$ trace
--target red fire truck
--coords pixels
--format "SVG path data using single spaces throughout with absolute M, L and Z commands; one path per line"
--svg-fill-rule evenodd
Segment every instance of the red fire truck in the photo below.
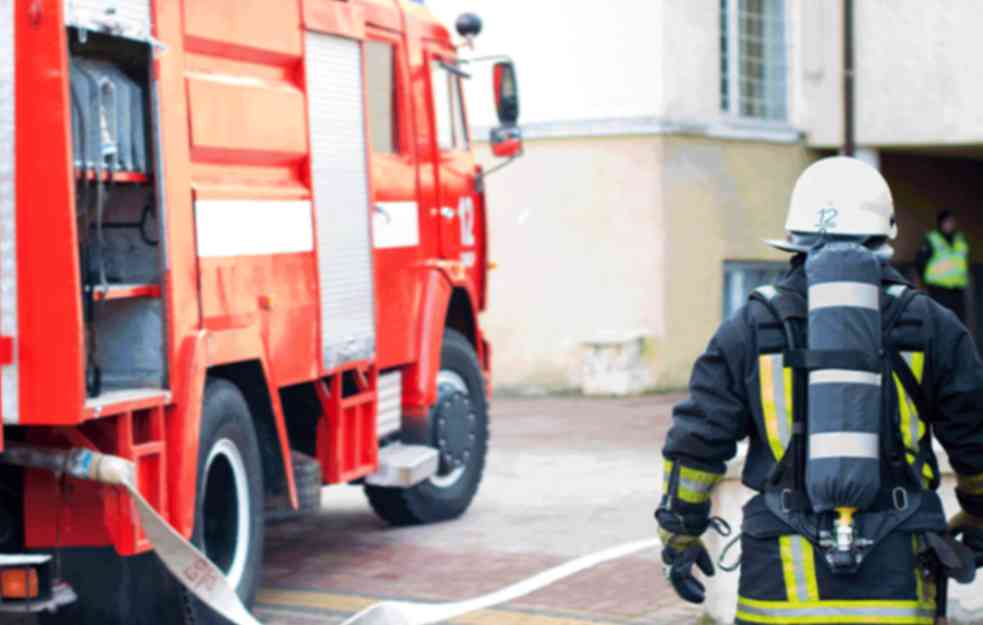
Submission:
M 461 60 L 449 33 L 422 5 L 404 0 L 0 0 L 0 447 L 86 448 L 134 462 L 139 490 L 160 514 L 218 565 L 248 604 L 258 587 L 265 519 L 317 508 L 321 485 L 361 482 L 376 513 L 393 525 L 453 519 L 469 506 L 481 479 L 487 445 L 490 348 L 477 318 L 486 305 L 487 245 L 485 173 L 474 161 L 461 84 L 479 64 Z M 126 493 L 117 488 L 0 464 L 0 570 L 0 612 L 38 610 L 44 623 L 220 623 L 159 565 Z M 490 133 L 493 154 L 511 160 L 522 152 L 514 67 L 509 60 L 490 59 L 501 126 Z M 465 44 L 480 31 L 480 20 L 466 14 L 456 24 Z

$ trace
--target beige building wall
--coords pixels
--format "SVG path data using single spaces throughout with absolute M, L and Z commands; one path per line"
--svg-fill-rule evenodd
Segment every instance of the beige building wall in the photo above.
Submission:
M 661 200 L 661 143 L 658 137 L 536 140 L 527 143 L 525 157 L 487 179 L 490 235 L 490 259 L 499 265 L 490 275 L 489 308 L 481 320 L 493 346 L 494 379 L 497 387 L 569 388 L 580 384 L 581 343 L 605 333 L 634 329 L 647 335 L 665 333 L 665 226 Z
M 857 143 L 872 146 L 959 145 L 983 143 L 983 66 L 975 61 L 980 51 L 980 34 L 983 30 L 983 8 L 977 0 L 948 0 L 942 3 L 918 0 L 863 0 L 855 3 Z M 839 145 L 842 139 L 842 2 L 805 2 L 801 32 L 804 64 L 801 78 L 806 108 L 800 119 L 812 145 L 826 147 Z
M 667 285 L 666 333 L 657 337 L 658 347 L 653 352 L 653 362 L 662 386 L 680 386 L 686 383 L 693 361 L 703 350 L 722 319 L 723 295 L 723 262 L 729 260 L 786 260 L 789 256 L 764 245 L 763 238 L 783 238 L 788 198 L 797 177 L 817 156 L 801 146 L 762 142 L 724 141 L 693 137 L 668 137 L 663 140 L 663 204 L 668 235 L 665 281 Z
M 783 260 L 786 256 L 763 246 L 760 239 L 781 236 L 788 197 L 799 173 L 819 155 L 813 148 L 837 147 L 842 140 L 842 3 L 787 0 L 788 123 L 741 119 L 720 111 L 720 0 L 613 1 L 602 12 L 592 5 L 551 0 L 518 4 L 496 0 L 427 0 L 445 21 L 466 10 L 476 10 L 486 21 L 474 55 L 508 52 L 517 60 L 527 141 L 527 156 L 489 179 L 491 252 L 499 267 L 490 278 L 490 308 L 483 320 L 493 344 L 496 384 L 506 387 L 570 388 L 580 385 L 584 342 L 603 336 L 643 334 L 654 387 L 684 386 L 692 364 L 721 320 L 725 260 Z M 900 149 L 924 143 L 937 153 L 946 146 L 981 143 L 983 124 L 983 67 L 972 64 L 983 14 L 974 0 L 951 0 L 944 8 L 914 0 L 866 0 L 857 3 L 857 124 L 859 145 Z M 942 204 L 970 212 L 978 195 L 974 161 L 898 155 L 889 149 L 881 156 L 885 173 L 896 192 L 901 233 L 898 260 L 911 261 L 921 236 Z M 468 88 L 470 120 L 478 129 L 494 125 L 486 67 L 476 66 Z M 977 258 L 983 258 L 983 228 L 965 218 Z M 965 157 L 974 148 L 958 148 Z
M 491 260 L 499 263 L 490 280 L 490 305 L 482 321 L 493 345 L 496 386 L 508 388 L 529 387 L 556 390 L 580 385 L 584 342 L 600 337 L 638 333 L 646 338 L 645 354 L 654 387 L 680 387 L 686 384 L 691 366 L 721 321 L 724 260 L 784 260 L 788 256 L 765 246 L 760 240 L 782 236 L 788 196 L 798 174 L 815 158 L 809 150 L 797 145 L 657 135 L 652 136 L 529 141 L 524 159 L 488 179 Z

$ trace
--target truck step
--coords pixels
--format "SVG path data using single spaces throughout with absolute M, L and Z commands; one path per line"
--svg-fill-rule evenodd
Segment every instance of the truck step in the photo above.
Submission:
M 396 488 L 409 488 L 435 475 L 439 467 L 439 457 L 438 452 L 435 448 L 419 445 L 404 445 L 400 443 L 394 443 L 383 448 L 379 452 L 379 467 L 377 472 L 365 478 L 366 483 L 376 486 Z
M 85 409 L 87 417 L 94 418 L 107 416 L 169 404 L 171 400 L 171 395 L 169 391 L 157 388 L 135 388 L 131 389 L 119 389 L 107 390 L 95 397 L 86 398 Z

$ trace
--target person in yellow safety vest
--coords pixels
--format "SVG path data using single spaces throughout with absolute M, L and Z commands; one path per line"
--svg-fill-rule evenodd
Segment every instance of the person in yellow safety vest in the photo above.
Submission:
M 768 241 L 770 245 L 793 254 L 788 271 L 776 285 L 764 288 L 721 326 L 693 367 L 688 398 L 674 407 L 672 424 L 663 449 L 663 493 L 655 514 L 663 544 L 663 572 L 682 599 L 699 604 L 705 600 L 705 587 L 693 567 L 711 576 L 715 566 L 700 536 L 709 528 L 721 529 L 721 522 L 711 517 L 711 495 L 742 440 L 749 441 L 741 481 L 757 494 L 743 507 L 737 623 L 931 625 L 944 614 L 946 580 L 971 576 L 983 550 L 983 363 L 967 330 L 950 311 L 915 289 L 888 263 L 897 231 L 890 189 L 878 170 L 854 158 L 834 157 L 818 161 L 803 172 L 792 193 L 784 240 Z M 793 488 L 775 490 L 786 475 L 809 467 L 790 469 L 807 449 L 808 379 L 804 386 L 788 339 L 808 333 L 808 326 L 792 302 L 807 302 L 806 253 L 820 242 L 843 241 L 865 246 L 882 260 L 881 300 L 885 350 L 878 356 L 885 365 L 884 404 L 879 440 L 884 481 L 875 506 L 860 513 L 859 531 L 880 512 L 901 520 L 870 547 L 856 571 L 839 569 L 825 545 L 788 522 L 788 514 L 806 518 L 812 509 L 807 495 Z M 933 434 L 946 452 L 957 479 L 956 494 L 961 510 L 947 523 L 937 492 L 941 475 L 932 443 Z
M 955 214 L 948 210 L 941 210 L 938 215 L 938 227 L 926 234 L 916 260 L 916 266 L 922 282 L 931 297 L 944 306 L 953 311 L 965 324 L 966 320 L 966 291 L 969 281 L 969 257 L 970 249 L 964 233 L 958 231 Z

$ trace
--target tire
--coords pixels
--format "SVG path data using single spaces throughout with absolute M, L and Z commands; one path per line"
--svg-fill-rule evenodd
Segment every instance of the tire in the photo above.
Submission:
M 227 622 L 190 595 L 164 567 L 152 552 L 129 558 L 120 558 L 112 548 L 64 549 L 62 564 L 64 576 L 79 596 L 79 601 L 53 614 L 38 614 L 39 625 L 227 625 Z M 209 505 L 221 512 L 206 491 L 206 478 L 215 479 L 227 468 L 245 478 L 248 541 L 243 549 L 236 588 L 246 606 L 252 605 L 260 578 L 263 550 L 263 472 L 258 442 L 249 409 L 240 391 L 228 381 L 213 378 L 206 385 L 201 421 L 196 498 L 195 525 L 192 541 L 200 548 L 205 544 L 203 535 L 221 533 L 212 520 L 212 531 L 206 531 L 205 512 Z M 223 499 L 236 501 L 234 508 L 238 510 L 237 488 L 229 485 Z M 237 455 L 241 461 L 234 469 L 230 459 Z M 216 562 L 227 574 L 229 567 Z
M 268 525 L 285 521 L 294 520 L 308 515 L 315 514 L 320 510 L 321 502 L 321 492 L 323 485 L 323 475 L 321 465 L 319 461 L 293 449 L 291 455 L 294 478 L 298 497 L 299 509 L 293 510 L 290 506 L 288 497 L 284 495 L 275 501 L 267 500 L 267 505 L 271 507 L 266 510 L 265 518 Z
M 411 488 L 391 488 L 366 485 L 365 492 L 374 511 L 388 523 L 399 526 L 433 523 L 457 518 L 467 510 L 476 494 L 483 475 L 489 439 L 488 405 L 483 375 L 475 352 L 469 341 L 456 330 L 447 329 L 443 338 L 440 369 L 438 376 L 438 401 L 428 415 L 429 444 L 441 451 L 441 464 L 437 475 Z
M 248 406 L 243 396 L 236 386 L 225 380 L 211 378 L 206 385 L 201 424 L 195 511 L 195 528 L 191 539 L 230 579 L 247 608 L 253 604 L 261 575 L 264 537 L 264 492 L 262 463 L 258 441 Z M 186 625 L 227 625 L 228 621 L 218 616 L 186 590 L 182 589 Z

